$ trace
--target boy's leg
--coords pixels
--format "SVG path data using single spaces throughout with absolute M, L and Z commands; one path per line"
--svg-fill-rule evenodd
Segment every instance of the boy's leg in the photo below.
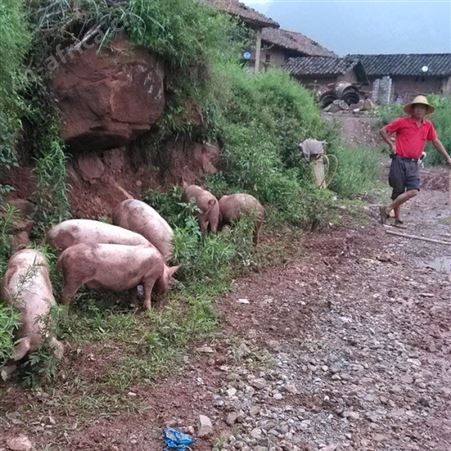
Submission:
M 392 194 L 391 198 L 393 202 L 389 206 L 380 206 L 380 221 L 383 225 L 388 220 L 390 211 L 396 207 L 397 211 L 395 209 L 395 218 L 398 213 L 399 216 L 399 207 L 403 202 L 398 205 L 393 206 L 394 201 L 400 196 L 405 193 L 406 175 L 404 161 L 398 158 L 393 158 L 391 163 L 389 175 L 389 184 L 392 188 Z

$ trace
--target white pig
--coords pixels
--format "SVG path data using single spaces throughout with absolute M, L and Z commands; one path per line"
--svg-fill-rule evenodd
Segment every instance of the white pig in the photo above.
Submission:
M 173 230 L 166 221 L 156 210 L 144 202 L 134 199 L 127 199 L 117 205 L 112 214 L 112 222 L 116 225 L 140 234 L 146 238 L 150 242 L 161 252 L 166 261 L 171 257 L 172 251 L 172 244 Z
M 39 251 L 32 249 L 24 249 L 15 253 L 9 260 L 6 272 L 2 282 L 2 298 L 8 303 L 18 308 L 20 315 L 20 324 L 17 334 L 19 338 L 15 344 L 13 360 L 19 361 L 39 346 L 46 333 L 48 316 L 52 307 L 56 305 L 49 276 L 48 264 L 44 255 Z M 62 358 L 63 346 L 55 337 L 50 337 L 50 344 L 54 351 L 56 357 Z
M 70 247 L 63 251 L 58 260 L 57 267 L 62 270 L 64 277 L 64 285 L 62 293 L 63 304 L 69 305 L 71 299 L 82 285 L 95 289 L 105 289 L 115 291 L 123 291 L 135 288 L 139 285 L 143 285 L 144 291 L 144 308 L 149 310 L 151 306 L 151 295 L 154 285 L 161 294 L 167 291 L 170 279 L 177 270 L 179 266 L 171 267 L 167 266 L 160 252 L 154 246 L 132 246 L 117 244 L 89 244 L 81 243 Z
M 215 196 L 208 191 L 197 185 L 188 185 L 184 183 L 184 190 L 182 198 L 185 202 L 194 201 L 199 210 L 198 217 L 199 226 L 202 233 L 206 233 L 209 229 L 213 232 L 217 232 L 219 221 L 219 206 L 218 201 Z
M 47 242 L 59 250 L 64 250 L 69 247 L 81 243 L 86 243 L 90 244 L 103 243 L 131 245 L 152 245 L 142 235 L 120 227 L 98 221 L 86 219 L 71 219 L 54 226 L 47 232 Z

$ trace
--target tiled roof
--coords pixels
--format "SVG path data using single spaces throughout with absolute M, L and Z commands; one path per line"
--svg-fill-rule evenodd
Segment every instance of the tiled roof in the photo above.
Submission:
M 368 76 L 422 76 L 426 77 L 435 76 L 447 76 L 451 75 L 451 54 L 442 53 L 444 54 L 389 54 L 367 55 L 348 55 L 354 59 L 359 59 L 363 65 Z M 421 71 L 425 65 L 429 69 L 426 71 Z
M 340 58 L 316 56 L 306 57 L 302 57 L 290 58 L 284 67 L 293 75 L 324 76 L 335 76 L 343 74 L 356 67 L 360 61 L 349 58 Z
M 269 28 L 263 28 L 262 33 L 262 40 L 271 44 L 281 47 L 285 49 L 295 51 L 310 56 L 327 56 L 332 57 L 336 56 L 333 52 L 325 48 L 301 33 L 281 29 Z
M 236 0 L 200 0 L 213 6 L 219 10 L 224 11 L 235 16 L 239 17 L 242 21 L 254 26 L 263 27 L 271 27 L 275 28 L 280 27 L 278 23 L 255 10 Z

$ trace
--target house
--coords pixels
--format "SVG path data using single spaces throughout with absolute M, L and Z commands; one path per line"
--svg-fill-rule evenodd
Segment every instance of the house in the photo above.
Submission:
M 404 102 L 411 100 L 418 93 L 429 94 L 433 93 L 447 95 L 451 95 L 451 54 L 388 54 L 366 55 L 349 55 L 348 58 L 358 59 L 362 64 L 368 77 L 373 94 L 373 99 L 378 100 L 380 87 L 385 84 L 386 98 L 384 104 L 395 101 Z
M 316 92 L 325 90 L 341 82 L 346 83 L 364 85 L 368 84 L 366 73 L 362 63 L 357 59 L 346 57 L 344 58 L 321 56 L 302 57 L 290 58 L 283 67 L 294 77 L 306 87 L 314 89 Z
M 337 57 L 337 55 L 301 33 L 286 30 L 278 28 L 263 28 L 262 33 L 262 46 L 263 48 L 261 57 L 263 63 L 267 66 L 281 67 L 285 65 L 289 58 L 307 56 L 314 56 Z
M 219 10 L 236 17 L 256 32 L 256 38 L 255 51 L 249 55 L 249 58 L 254 64 L 255 73 L 260 70 L 261 54 L 262 32 L 263 28 L 278 28 L 280 24 L 253 9 L 236 0 L 199 0 L 210 5 Z

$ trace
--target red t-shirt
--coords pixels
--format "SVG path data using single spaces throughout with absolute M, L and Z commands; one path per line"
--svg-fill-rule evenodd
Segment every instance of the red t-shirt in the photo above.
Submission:
M 405 117 L 396 119 L 385 127 L 386 131 L 389 133 L 396 133 L 395 148 L 396 146 L 396 154 L 402 157 L 419 159 L 425 148 L 426 141 L 432 141 L 437 139 L 437 133 L 431 121 L 424 119 L 419 126 L 413 117 Z

